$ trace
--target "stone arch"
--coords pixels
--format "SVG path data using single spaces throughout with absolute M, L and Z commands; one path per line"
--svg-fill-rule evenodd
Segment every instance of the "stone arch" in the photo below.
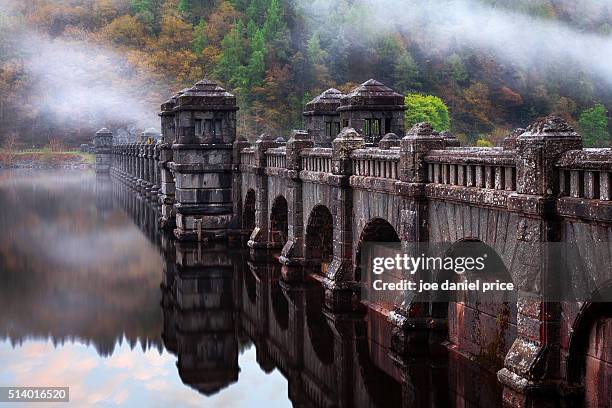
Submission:
M 246 193 L 243 206 L 242 223 L 242 228 L 245 235 L 249 237 L 255 227 L 255 217 L 256 195 L 254 189 L 249 189 Z
M 604 302 L 612 297 L 612 282 L 608 282 L 606 286 L 595 294 L 591 300 L 583 304 L 575 321 L 569 341 L 569 351 L 567 363 L 567 379 L 570 384 L 575 384 L 584 387 L 583 406 L 588 407 L 594 407 L 603 406 L 609 402 L 612 373 L 612 353 L 606 344 L 612 336 L 612 309 L 609 302 Z
M 327 272 L 327 268 L 333 257 L 333 218 L 330 210 L 325 205 L 316 205 L 312 210 L 308 218 L 305 241 L 305 258 L 313 267 L 313 272 L 323 275 Z
M 373 218 L 366 223 L 362 230 L 356 247 L 355 258 L 355 281 L 360 282 L 367 278 L 363 276 L 363 271 L 361 270 L 362 252 L 364 243 L 369 242 L 384 242 L 389 243 L 396 242 L 400 242 L 399 235 L 391 223 L 382 218 Z
M 510 292 L 491 292 L 484 294 L 475 291 L 457 292 L 450 296 L 434 298 L 432 304 L 432 314 L 434 318 L 447 318 L 448 336 L 449 341 L 470 354 L 478 357 L 482 362 L 498 368 L 502 366 L 505 357 L 516 337 L 517 329 L 517 308 L 518 294 L 517 290 Z M 457 282 L 461 282 L 465 280 L 473 281 L 477 279 L 481 282 L 512 282 L 512 278 L 501 257 L 492 247 L 477 239 L 462 239 L 451 246 L 445 253 L 445 257 L 461 258 L 485 256 L 485 269 L 481 272 L 466 272 L 460 275 L 452 271 L 446 271 L 436 276 L 436 281 L 440 284 L 446 280 Z M 437 296 L 442 296 L 439 291 Z
M 281 195 L 274 200 L 271 207 L 270 216 L 270 243 L 272 248 L 282 248 L 287 241 L 288 237 L 288 204 L 286 198 Z

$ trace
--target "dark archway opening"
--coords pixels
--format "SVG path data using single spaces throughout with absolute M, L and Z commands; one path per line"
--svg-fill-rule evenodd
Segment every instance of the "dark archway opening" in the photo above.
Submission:
M 309 217 L 306 232 L 306 250 L 305 257 L 308 262 L 312 264 L 314 273 L 326 274 L 328 267 L 333 258 L 333 220 L 332 215 L 328 208 L 321 205 L 316 205 L 313 209 Z
M 282 248 L 287 241 L 288 237 L 288 204 L 285 198 L 279 195 L 274 201 L 271 209 L 270 222 L 270 242 L 274 248 Z
M 381 307 L 387 310 L 391 310 L 393 306 L 388 298 L 388 292 L 382 291 L 373 291 L 368 289 L 373 287 L 373 281 L 379 278 L 370 271 L 369 265 L 372 265 L 374 251 L 368 250 L 364 247 L 369 243 L 399 243 L 400 239 L 393 226 L 387 221 L 381 218 L 374 218 L 366 224 L 361 233 L 357 246 L 355 261 L 355 281 L 362 283 L 362 302 Z
M 610 400 L 610 395 L 612 372 L 612 356 L 609 345 L 609 340 L 612 336 L 612 308 L 609 302 L 603 301 L 612 298 L 612 287 L 608 285 L 593 297 L 593 301 L 584 305 L 574 326 L 569 348 L 568 367 L 568 381 L 572 384 L 580 385 L 584 387 L 582 406 L 587 407 L 596 407 L 607 406 Z
M 480 290 L 461 290 L 448 292 L 439 291 L 433 295 L 432 314 L 433 318 L 446 318 L 448 325 L 448 340 L 462 350 L 478 358 L 480 362 L 496 370 L 502 367 L 505 358 L 517 334 L 517 311 L 518 291 L 489 291 L 484 293 Z M 484 283 L 504 282 L 513 283 L 512 278 L 501 257 L 493 248 L 481 241 L 469 239 L 457 242 L 442 256 L 446 258 L 463 259 L 483 257 L 484 261 L 484 269 L 457 273 L 451 270 L 436 274 L 436 280 L 440 286 L 445 282 L 479 282 L 481 287 Z
M 255 207 L 256 197 L 254 189 L 249 189 L 245 197 L 243 208 L 242 224 L 243 234 L 248 238 L 254 229 L 255 227 Z

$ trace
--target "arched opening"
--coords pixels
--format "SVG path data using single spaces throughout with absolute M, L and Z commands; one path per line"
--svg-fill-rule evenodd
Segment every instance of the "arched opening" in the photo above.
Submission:
M 381 247 L 374 248 L 367 245 L 370 243 L 400 243 L 399 237 L 393 226 L 387 221 L 381 218 L 374 218 L 367 223 L 361 232 L 357 247 L 355 262 L 355 280 L 361 283 L 361 302 L 373 308 L 382 311 L 389 311 L 393 309 L 396 294 L 391 291 L 381 291 L 371 290 L 374 286 L 374 281 L 380 279 L 378 276 L 371 272 L 369 265 L 372 265 L 374 255 L 379 256 Z M 389 275 L 384 280 L 390 280 Z
M 568 381 L 573 384 L 584 386 L 584 394 L 583 406 L 588 408 L 605 406 L 609 403 L 612 378 L 612 353 L 609 346 L 609 340 L 612 336 L 612 309 L 609 302 L 603 300 L 609 300 L 612 295 L 612 287 L 608 286 L 594 297 L 595 301 L 584 304 L 575 323 L 570 340 L 568 363 Z
M 312 262 L 313 268 L 313 272 L 325 275 L 333 257 L 333 220 L 332 215 L 328 208 L 321 205 L 316 205 L 313 209 L 309 216 L 306 231 L 306 239 L 305 258 L 308 262 Z
M 279 196 L 274 201 L 271 208 L 270 221 L 270 242 L 274 248 L 282 248 L 288 239 L 288 204 L 286 200 L 283 196 Z
M 491 290 L 483 293 L 482 288 L 485 283 L 513 283 L 512 278 L 501 257 L 493 248 L 481 241 L 475 240 L 463 240 L 456 243 L 443 255 L 445 259 L 451 258 L 456 260 L 481 258 L 484 266 L 481 270 L 475 268 L 470 271 L 459 269 L 444 271 L 438 275 L 436 280 L 440 286 L 446 281 L 454 283 L 471 282 L 479 282 L 480 288 L 476 290 L 437 291 L 434 295 L 432 306 L 432 316 L 438 318 L 446 318 L 448 327 L 448 340 L 461 350 L 477 357 L 479 361 L 495 369 L 501 368 L 505 357 L 516 337 L 517 329 L 517 290 Z
M 255 227 L 255 205 L 256 197 L 254 189 L 249 189 L 245 197 L 243 208 L 242 223 L 243 234 L 247 237 L 249 237 Z

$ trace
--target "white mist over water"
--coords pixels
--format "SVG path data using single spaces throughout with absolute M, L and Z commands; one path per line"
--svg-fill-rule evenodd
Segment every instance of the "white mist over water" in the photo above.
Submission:
M 81 41 L 57 38 L 51 39 L 38 33 L 28 33 L 24 36 L 25 64 L 26 69 L 37 81 L 37 101 L 41 109 L 47 110 L 62 121 L 94 124 L 115 123 L 130 124 L 139 128 L 158 127 L 157 108 L 158 103 L 148 100 L 152 83 L 129 64 L 127 60 L 107 49 Z
M 132 132 L 152 127 L 159 128 L 158 110 L 169 86 L 142 67 L 132 61 L 126 56 L 108 46 L 96 44 L 88 38 L 89 34 L 73 28 L 63 35 L 56 37 L 29 28 L 16 10 L 18 4 L 13 0 L 0 0 L 0 35 L 9 38 L 13 45 L 13 52 L 25 71 L 29 94 L 21 103 L 27 103 L 35 115 L 42 113 L 45 121 L 59 125 L 68 124 L 73 128 L 99 128 L 105 126 L 113 128 L 121 127 Z
M 568 24 L 492 7 L 475 0 L 356 0 L 350 3 L 352 7 L 362 9 L 358 14 L 367 21 L 366 28 L 369 32 L 363 35 L 385 33 L 393 29 L 409 34 L 418 34 L 419 38 L 427 38 L 430 48 L 423 51 L 434 54 L 444 48 L 458 46 L 486 50 L 492 53 L 498 61 L 527 68 L 534 67 L 551 67 L 562 73 L 566 65 L 577 64 L 606 82 L 608 86 L 612 85 L 612 36 L 580 30 Z M 327 26 L 332 29 L 355 34 L 348 40 L 358 44 L 360 33 L 347 23 L 340 24 L 336 21 L 329 21 L 330 11 L 347 6 L 346 0 L 315 0 L 301 2 L 301 7 L 312 18 L 314 29 Z M 567 0 L 556 0 L 558 4 L 570 5 L 576 15 L 591 15 L 605 12 L 609 15 L 612 5 L 611 0 L 591 0 L 571 2 Z

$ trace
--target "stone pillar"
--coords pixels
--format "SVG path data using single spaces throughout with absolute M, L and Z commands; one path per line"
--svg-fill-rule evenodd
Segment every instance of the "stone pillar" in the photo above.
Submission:
M 174 229 L 176 225 L 176 214 L 174 206 L 175 202 L 175 182 L 174 175 L 171 170 L 171 164 L 173 160 L 172 144 L 176 141 L 175 116 L 173 109 L 176 105 L 176 98 L 184 92 L 182 91 L 173 96 L 161 105 L 160 119 L 161 123 L 161 140 L 158 147 L 159 151 L 159 163 L 160 187 L 159 192 L 160 196 L 161 210 L 160 225 L 162 229 Z
M 232 171 L 232 192 L 233 212 L 234 216 L 231 225 L 233 238 L 237 238 L 242 245 L 249 237 L 245 237 L 242 228 L 243 203 L 242 200 L 242 175 L 240 170 L 241 162 L 241 150 L 250 146 L 250 143 L 243 137 L 239 137 L 233 144 L 232 160 L 233 164 Z
M 144 144 L 141 142 L 137 142 L 136 145 L 137 172 L 137 179 L 136 184 L 137 190 L 141 193 L 143 192 L 144 176 Z
M 314 142 L 309 133 L 298 130 L 294 130 L 286 146 L 286 157 L 290 180 L 287 193 L 288 209 L 288 240 L 281 252 L 280 261 L 283 265 L 282 272 L 282 278 L 287 281 L 301 281 L 303 277 L 305 227 L 303 224 L 303 207 L 302 184 L 299 174 L 302 169 L 302 164 L 300 153 L 303 149 L 314 147 Z
M 256 172 L 256 184 L 257 196 L 255 208 L 255 227 L 247 244 L 251 249 L 268 249 L 269 222 L 270 220 L 268 197 L 268 179 L 265 173 L 266 161 L 265 151 L 270 148 L 278 147 L 279 143 L 277 143 L 271 135 L 266 134 L 262 134 L 255 143 L 255 162 L 257 167 Z
M 406 209 L 401 211 L 401 222 L 400 239 L 405 243 L 428 241 L 428 208 L 425 187 L 428 181 L 427 166 L 425 162 L 425 157 L 430 150 L 443 149 L 445 145 L 444 138 L 427 123 L 420 123 L 413 126 L 400 142 L 400 182 L 397 187 L 407 203 Z M 411 299 L 406 299 L 390 313 L 389 318 L 393 325 L 392 346 L 395 353 L 402 355 L 407 354 L 413 346 L 408 345 L 412 343 L 428 342 L 431 333 L 432 321 L 426 308 Z
M 147 198 L 151 198 L 152 179 L 153 161 L 153 146 L 147 140 L 144 141 L 143 152 L 144 172 L 143 181 L 143 186 L 144 194 Z
M 94 139 L 94 150 L 96 158 L 95 167 L 95 173 L 108 173 L 110 172 L 113 137 L 113 133 L 106 128 L 103 128 L 96 132 Z
M 350 155 L 353 150 L 364 147 L 365 143 L 363 138 L 352 128 L 344 128 L 332 144 L 332 171 L 334 175 L 333 182 L 333 205 L 332 212 L 334 216 L 333 239 L 333 259 L 323 280 L 323 285 L 325 289 L 325 301 L 327 306 L 335 310 L 349 310 L 353 308 L 356 297 L 359 291 L 358 284 L 354 279 L 353 252 L 353 217 L 362 215 L 353 213 L 353 198 L 349 180 L 352 173 L 352 164 Z
M 511 272 L 518 292 L 517 336 L 505 359 L 504 366 L 498 373 L 498 378 L 504 386 L 503 399 L 505 405 L 515 407 L 542 406 L 550 401 L 550 396 L 560 392 L 560 329 L 561 313 L 559 303 L 547 302 L 545 296 L 547 288 L 559 281 L 554 267 L 554 255 L 542 243 L 559 241 L 558 233 L 561 229 L 555 217 L 554 206 L 558 191 L 558 176 L 554 170 L 555 163 L 568 150 L 582 149 L 581 137 L 562 119 L 552 115 L 537 120 L 516 138 L 517 193 L 509 197 L 509 209 L 518 213 L 520 217 L 517 234 L 517 250 L 518 255 Z
M 137 183 L 138 179 L 138 151 L 137 146 L 138 146 L 136 142 L 134 142 L 130 144 L 130 149 L 131 171 L 130 173 L 131 177 L 131 183 L 134 188 L 136 188 Z
M 217 239 L 225 239 L 233 214 L 232 191 L 232 149 L 236 134 L 236 97 L 217 85 L 207 80 L 202 80 L 179 96 L 174 109 L 176 129 L 176 143 L 172 145 L 173 155 L 173 162 L 170 168 L 175 174 L 176 223 L 175 236 L 180 240 L 192 240 L 205 241 Z
M 159 203 L 160 195 L 161 197 L 160 184 L 161 184 L 160 179 L 160 175 L 161 171 L 159 163 L 160 161 L 160 151 L 161 139 L 154 145 L 154 154 L 153 152 L 154 157 L 153 174 L 154 174 L 153 181 L 152 192 L 154 200 Z

